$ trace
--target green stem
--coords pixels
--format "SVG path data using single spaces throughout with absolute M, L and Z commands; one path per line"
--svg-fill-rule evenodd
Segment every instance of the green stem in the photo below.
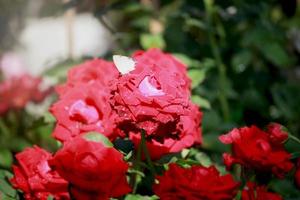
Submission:
M 138 147 L 137 154 L 136 158 L 134 162 L 134 169 L 138 171 L 140 170 L 141 155 L 142 149 L 142 145 L 141 143 Z M 133 194 L 137 193 L 136 192 L 139 180 L 141 178 L 140 174 L 136 173 L 135 172 L 133 187 Z
M 144 155 L 149 166 L 149 168 L 152 174 L 154 175 L 155 173 L 155 169 L 150 156 L 146 143 L 145 132 L 144 130 L 141 130 L 141 145 L 143 148 Z
M 300 139 L 293 135 L 289 134 L 289 139 L 291 139 L 296 142 L 300 144 Z
M 213 9 L 212 11 L 213 5 L 213 0 L 204 0 L 206 14 L 207 24 L 209 29 L 208 31 L 208 35 L 211 49 L 217 65 L 218 66 L 219 78 L 219 100 L 220 102 L 223 115 L 225 121 L 229 121 L 230 120 L 230 116 L 229 105 L 227 100 L 225 91 L 226 91 L 227 76 L 226 75 L 226 67 L 224 63 L 222 61 L 221 55 L 215 38 L 212 31 L 211 32 L 212 23 L 212 19 Z

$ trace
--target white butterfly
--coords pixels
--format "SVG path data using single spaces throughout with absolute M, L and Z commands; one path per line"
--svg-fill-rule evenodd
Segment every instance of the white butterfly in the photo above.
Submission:
M 113 61 L 118 70 L 122 75 L 126 74 L 135 69 L 136 62 L 135 64 L 135 62 L 132 58 L 124 56 L 118 55 L 113 55 Z

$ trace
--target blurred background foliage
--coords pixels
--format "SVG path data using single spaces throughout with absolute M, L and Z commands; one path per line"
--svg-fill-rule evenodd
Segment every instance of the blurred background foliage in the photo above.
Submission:
M 202 162 L 212 162 L 204 155 L 209 155 L 214 162 L 221 163 L 220 153 L 229 150 L 218 141 L 217 137 L 234 127 L 254 124 L 263 127 L 270 122 L 277 122 L 283 124 L 295 136 L 300 136 L 300 10 L 300 0 L 231 0 L 227 1 L 217 0 L 205 0 L 201 1 L 189 0 L 87 0 L 74 0 L 63 3 L 59 1 L 53 1 L 42 4 L 41 9 L 35 15 L 39 17 L 62 15 L 67 9 L 76 9 L 77 13 L 91 12 L 109 32 L 112 38 L 112 48 L 103 56 L 109 60 L 113 54 L 129 55 L 136 50 L 156 47 L 173 54 L 188 66 L 189 74 L 193 82 L 193 101 L 198 104 L 203 112 L 202 128 L 204 140 L 203 145 L 197 150 L 190 150 L 191 157 Z M 58 146 L 50 139 L 50 134 L 53 127 L 54 120 L 48 112 L 38 117 L 29 114 L 25 111 L 13 112 L 1 120 L 14 129 L 18 129 L 16 135 L 12 135 L 13 130 L 7 130 L 3 125 L 1 129 L 0 164 L 2 168 L 9 168 L 13 159 L 10 152 L 16 153 L 28 145 L 37 144 L 53 150 Z M 18 1 L 0 0 L 0 54 L 10 49 L 10 44 L 14 43 L 18 33 L 23 28 L 24 9 L 24 1 Z M 43 76 L 54 78 L 59 82 L 64 81 L 67 69 L 89 57 L 84 56 L 79 59 L 68 59 L 55 65 L 51 69 L 44 72 Z M 284 183 L 275 183 L 273 188 L 291 199 L 300 194 L 291 186 L 283 188 Z M 290 152 L 300 152 L 299 144 L 289 141 L 286 146 Z M 19 126 L 11 126 L 15 123 Z

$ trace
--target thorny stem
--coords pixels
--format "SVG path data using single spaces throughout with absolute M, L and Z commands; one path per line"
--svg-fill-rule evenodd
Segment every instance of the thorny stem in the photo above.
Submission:
M 211 30 L 212 24 L 212 19 L 213 9 L 212 11 L 213 4 L 213 0 L 204 0 L 205 7 L 206 13 L 207 24 L 209 28 L 208 33 L 209 40 L 212 52 L 218 67 L 219 75 L 219 100 L 220 102 L 223 115 L 225 121 L 229 121 L 230 117 L 229 105 L 227 100 L 225 90 L 226 92 L 226 84 L 227 80 L 226 73 L 226 67 L 222 60 L 218 46 L 215 38 Z

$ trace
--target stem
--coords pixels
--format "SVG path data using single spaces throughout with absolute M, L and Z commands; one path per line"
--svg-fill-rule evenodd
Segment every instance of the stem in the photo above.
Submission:
M 145 131 L 143 130 L 141 130 L 141 146 L 143 147 L 143 151 L 146 158 L 147 164 L 148 162 L 149 168 L 150 170 L 153 175 L 155 174 L 155 169 L 151 160 L 151 159 L 146 143 L 145 135 Z
M 291 139 L 296 142 L 300 144 L 300 139 L 293 135 L 289 134 L 289 139 Z
M 142 145 L 140 144 L 138 147 L 137 154 L 136 158 L 134 162 L 134 169 L 138 171 L 140 168 L 140 164 L 139 164 L 141 160 Z M 141 178 L 140 174 L 136 173 L 135 172 L 133 187 L 133 194 L 135 194 L 137 189 L 138 184 L 138 180 Z
M 230 119 L 230 114 L 228 102 L 227 100 L 225 90 L 226 92 L 226 85 L 227 81 L 226 72 L 226 67 L 224 63 L 222 61 L 221 55 L 215 38 L 212 31 L 211 32 L 212 23 L 212 19 L 213 9 L 212 11 L 213 4 L 213 0 L 204 0 L 206 14 L 207 24 L 209 29 L 208 31 L 208 35 L 211 49 L 217 65 L 218 66 L 219 76 L 219 99 L 221 106 L 222 111 L 224 120 L 228 122 Z

